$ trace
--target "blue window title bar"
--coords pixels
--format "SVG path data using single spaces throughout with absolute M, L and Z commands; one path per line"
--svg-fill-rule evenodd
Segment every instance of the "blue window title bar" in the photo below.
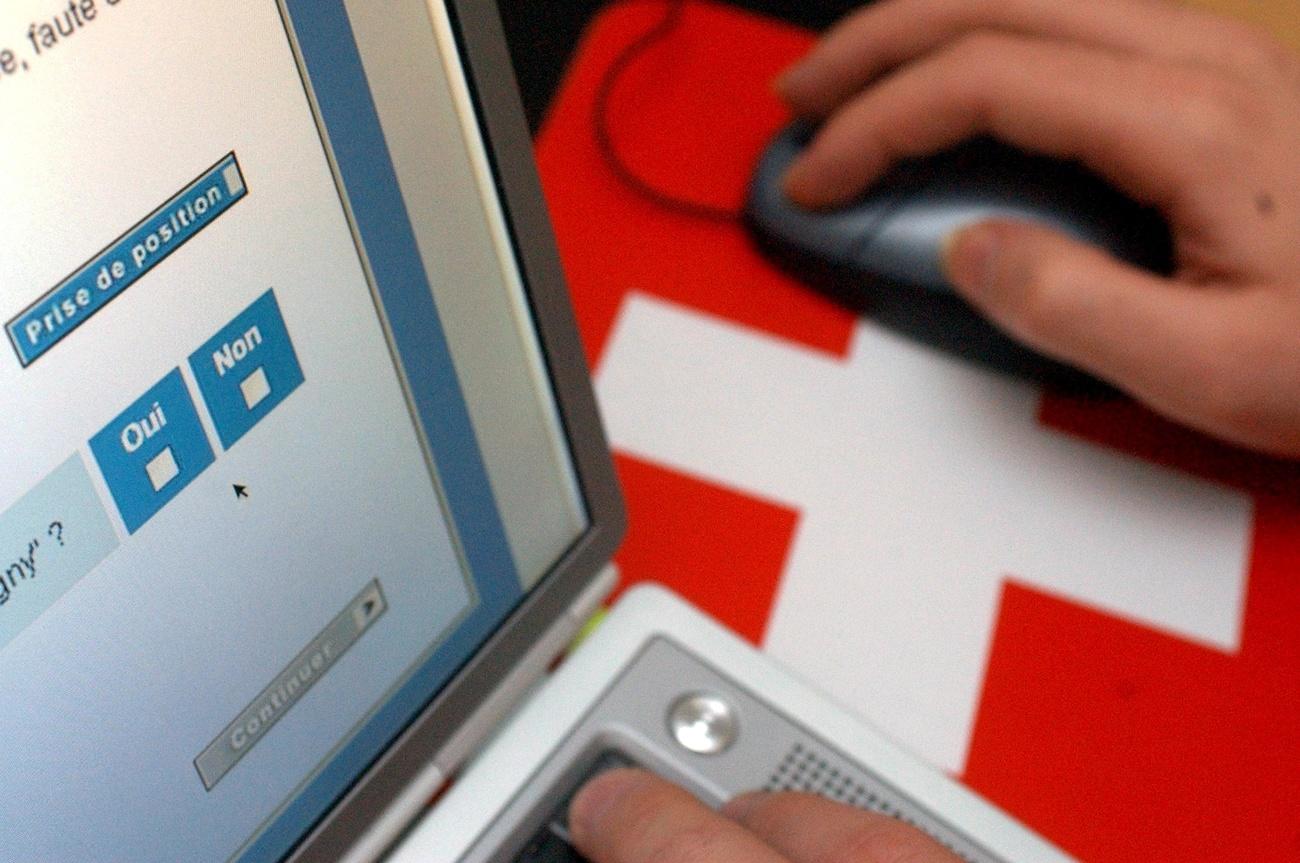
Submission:
M 22 366 L 28 366 L 215 220 L 248 193 L 236 155 L 232 152 L 128 231 L 6 325 L 7 333 Z

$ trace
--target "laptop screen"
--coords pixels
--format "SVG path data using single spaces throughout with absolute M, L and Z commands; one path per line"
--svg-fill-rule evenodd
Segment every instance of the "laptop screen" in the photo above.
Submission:
M 0 838 L 6 859 L 259 860 L 283 857 L 454 674 L 586 528 L 588 521 L 451 28 L 440 4 L 356 0 L 6 1 L 0 8 L 0 415 Z

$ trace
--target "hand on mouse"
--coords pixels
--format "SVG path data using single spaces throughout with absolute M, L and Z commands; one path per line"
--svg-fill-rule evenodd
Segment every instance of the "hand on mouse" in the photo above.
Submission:
M 1238 443 L 1281 455 L 1300 456 L 1300 58 L 1248 26 L 1159 0 L 998 0 L 884 0 L 848 17 L 777 81 L 778 89 L 798 114 L 825 120 L 819 134 L 784 179 L 787 195 L 808 207 L 833 207 L 855 198 L 896 159 L 932 153 L 983 133 L 1029 151 L 1082 162 L 1136 199 L 1163 211 L 1174 235 L 1176 271 L 1170 279 L 1158 278 L 1054 232 L 1015 222 L 987 222 L 950 236 L 946 254 L 949 277 L 966 298 L 1014 335 L 1040 351 L 1103 377 L 1170 418 Z
M 648 773 L 636 770 L 615 770 L 598 776 L 579 792 L 570 809 L 570 829 L 578 850 L 595 863 L 854 863 L 960 863 L 959 859 L 918 831 L 891 818 L 867 812 L 810 795 L 790 793 L 746 795 L 731 802 L 717 814 L 685 792 Z

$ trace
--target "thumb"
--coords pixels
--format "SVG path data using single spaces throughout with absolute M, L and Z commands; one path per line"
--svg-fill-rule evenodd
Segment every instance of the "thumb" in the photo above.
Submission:
M 959 293 L 1008 333 L 1045 354 L 1081 368 L 1171 412 L 1184 413 L 1178 407 L 1205 383 L 1221 339 L 1217 325 L 1223 292 L 1179 284 L 1126 264 L 1097 248 L 1057 232 L 1027 223 L 997 220 L 980 223 L 954 231 L 945 244 L 945 264 L 948 275 Z
M 1300 453 L 1300 355 L 1295 350 L 1295 333 L 1300 330 L 1300 295 L 1263 286 L 1191 284 L 1168 280 L 1125 264 L 1097 248 L 1031 224 L 993 220 L 961 229 L 947 239 L 946 264 L 950 279 L 963 296 L 1011 334 L 1044 353 L 1104 378 L 1168 417 L 1239 444 L 1293 456 Z

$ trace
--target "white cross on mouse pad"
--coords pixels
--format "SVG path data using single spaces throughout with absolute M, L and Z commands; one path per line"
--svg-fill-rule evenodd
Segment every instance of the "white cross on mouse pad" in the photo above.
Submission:
M 1036 420 L 1040 396 L 1037 388 L 955 361 L 863 320 L 843 361 L 643 294 L 630 293 L 596 375 L 598 392 L 615 449 L 800 511 L 799 524 L 765 639 L 765 649 L 940 767 L 955 771 L 963 768 L 1003 583 L 1009 577 L 1225 652 L 1237 648 L 1253 507 L 1247 495 L 1047 429 Z

